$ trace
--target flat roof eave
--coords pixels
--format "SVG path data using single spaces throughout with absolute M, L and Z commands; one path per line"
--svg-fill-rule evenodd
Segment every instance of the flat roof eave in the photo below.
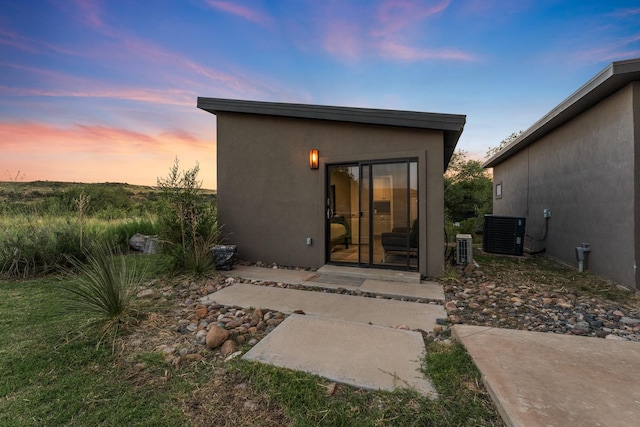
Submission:
M 377 124 L 461 132 L 466 121 L 466 115 L 393 110 L 301 104 L 252 101 L 199 97 L 197 107 L 214 114 L 218 112 L 232 112 L 252 114 L 267 115 L 360 123 Z
M 438 130 L 444 132 L 445 170 L 464 128 L 466 121 L 466 115 L 378 109 L 301 104 L 254 101 L 198 97 L 196 107 L 214 114 L 225 112 L 275 116 L 356 123 Z

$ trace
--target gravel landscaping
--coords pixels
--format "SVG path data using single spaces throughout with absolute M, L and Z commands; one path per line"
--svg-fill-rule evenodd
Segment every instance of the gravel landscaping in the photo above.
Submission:
M 579 293 L 571 289 L 534 283 L 521 284 L 504 282 L 490 278 L 481 271 L 466 275 L 460 282 L 445 284 L 445 292 L 447 301 L 445 306 L 450 324 L 480 325 L 534 331 L 599 337 L 601 338 L 640 341 L 640 313 L 636 296 L 629 292 L 629 302 L 612 301 L 602 297 L 597 292 Z
M 448 316 L 432 331 L 420 331 L 426 339 L 438 341 L 448 339 L 448 327 L 453 324 L 465 324 L 633 341 L 640 341 L 640 299 L 637 293 L 618 289 L 615 285 L 591 274 L 581 274 L 542 258 L 505 258 L 485 255 L 480 257 L 479 268 L 457 269 L 439 280 L 443 285 L 446 298 L 445 302 L 408 298 L 386 297 L 357 290 L 335 289 L 250 280 L 218 276 L 197 282 L 188 281 L 137 290 L 140 299 L 165 300 L 172 308 L 163 313 L 150 316 L 140 325 L 139 336 L 134 333 L 127 337 L 128 346 L 142 347 L 147 351 L 162 351 L 168 362 L 176 364 L 200 360 L 204 357 L 213 357 L 219 360 L 228 360 L 241 354 L 239 350 L 243 345 L 253 346 L 286 318 L 287 314 L 271 310 L 223 306 L 215 303 L 201 304 L 199 298 L 236 283 L 240 283 L 324 292 L 434 304 L 444 304 Z M 212 329 L 225 330 L 224 336 L 213 344 L 207 337 Z M 150 337 L 145 333 L 150 322 L 163 332 Z

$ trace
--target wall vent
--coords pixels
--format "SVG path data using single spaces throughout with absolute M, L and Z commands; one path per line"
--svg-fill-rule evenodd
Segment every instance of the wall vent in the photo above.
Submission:
M 456 237 L 457 257 L 456 257 L 458 265 L 467 265 L 473 263 L 473 259 L 472 236 L 469 234 L 457 234 Z
M 526 220 L 522 217 L 514 217 L 490 215 L 485 215 L 484 222 L 483 251 L 491 253 L 517 255 L 522 255 L 524 246 L 525 224 Z

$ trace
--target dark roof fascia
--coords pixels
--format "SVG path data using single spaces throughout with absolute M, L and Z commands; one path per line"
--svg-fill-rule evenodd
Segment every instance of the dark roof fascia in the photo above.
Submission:
M 452 155 L 456 145 L 462 133 L 466 120 L 466 115 L 434 113 L 394 110 L 359 108 L 286 103 L 281 103 L 198 97 L 197 107 L 213 114 L 226 112 L 276 116 L 346 122 L 403 127 L 436 130 L 444 131 L 445 169 Z
M 511 143 L 486 161 L 483 165 L 486 168 L 493 168 L 515 154 L 595 105 L 601 101 L 632 82 L 640 80 L 640 58 L 628 60 L 613 62 L 530 127 Z

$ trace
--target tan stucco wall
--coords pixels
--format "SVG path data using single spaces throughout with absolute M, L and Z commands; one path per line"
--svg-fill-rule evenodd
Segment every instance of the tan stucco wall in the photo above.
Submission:
M 275 262 L 280 265 L 317 268 L 325 264 L 325 202 L 326 164 L 372 160 L 417 158 L 419 163 L 419 211 L 421 215 L 420 229 L 420 272 L 424 275 L 437 275 L 441 273 L 444 261 L 443 155 L 443 133 L 438 131 L 315 120 L 232 113 L 217 113 L 218 205 L 219 218 L 230 243 L 238 245 L 239 257 L 251 261 Z M 311 171 L 308 162 L 308 153 L 311 148 L 319 149 L 320 169 Z M 308 237 L 314 239 L 311 246 L 305 245 Z
M 546 254 L 577 267 L 575 248 L 584 242 L 590 243 L 592 250 L 589 260 L 589 270 L 630 287 L 635 287 L 636 238 L 634 213 L 635 195 L 635 177 L 636 139 L 634 125 L 634 93 L 638 94 L 638 83 L 625 87 L 494 168 L 494 184 L 502 182 L 503 198 L 494 198 L 494 214 L 527 217 L 526 233 L 536 238 L 542 237 L 544 229 L 543 209 L 547 208 L 552 210 L 546 241 L 540 243 L 528 238 L 524 242 L 535 251 L 546 247 Z M 635 125 L 638 130 L 637 115 Z

